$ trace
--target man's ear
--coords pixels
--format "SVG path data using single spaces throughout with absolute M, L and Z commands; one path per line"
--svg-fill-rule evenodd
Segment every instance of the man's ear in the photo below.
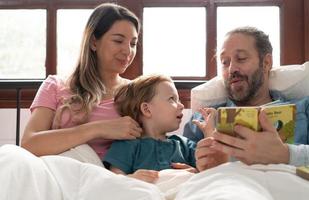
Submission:
M 147 117 L 151 117 L 151 112 L 149 106 L 149 104 L 145 102 L 144 102 L 140 105 L 140 109 L 143 115 L 143 116 Z
M 269 73 L 269 72 L 271 69 L 273 64 L 272 55 L 269 53 L 268 53 L 264 56 L 263 63 L 263 68 L 265 73 Z
M 95 52 L 97 49 L 97 40 L 93 34 L 90 39 L 90 46 L 91 50 Z

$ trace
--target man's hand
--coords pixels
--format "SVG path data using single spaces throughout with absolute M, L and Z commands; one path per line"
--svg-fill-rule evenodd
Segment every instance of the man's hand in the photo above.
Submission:
M 289 163 L 289 153 L 288 146 L 282 142 L 275 128 L 268 119 L 264 111 L 261 111 L 259 117 L 259 121 L 263 131 L 261 132 L 257 132 L 245 127 L 239 125 L 235 126 L 234 131 L 242 138 L 238 138 L 217 132 L 215 132 L 213 137 L 217 141 L 213 143 L 213 148 L 217 150 L 225 153 L 238 159 L 247 164 L 266 164 L 285 163 Z
M 198 142 L 197 147 L 195 153 L 196 162 L 196 166 L 199 171 L 202 171 L 219 165 L 223 163 L 228 162 L 228 155 L 224 153 L 213 148 L 213 143 L 216 142 L 213 137 L 209 137 L 203 139 Z

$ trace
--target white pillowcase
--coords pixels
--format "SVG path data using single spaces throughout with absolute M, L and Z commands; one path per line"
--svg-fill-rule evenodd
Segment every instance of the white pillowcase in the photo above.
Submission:
M 288 65 L 276 67 L 272 67 L 270 74 L 270 89 L 279 91 L 288 99 L 300 98 L 305 96 L 309 96 L 309 61 L 308 61 L 301 65 Z M 218 76 L 210 80 L 205 83 L 193 88 L 191 91 L 191 107 L 192 111 L 195 111 L 201 107 L 209 106 L 213 106 L 227 101 L 227 95 L 222 78 Z

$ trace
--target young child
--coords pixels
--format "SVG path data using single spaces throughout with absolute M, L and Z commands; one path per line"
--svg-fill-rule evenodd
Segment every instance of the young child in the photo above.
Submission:
M 196 143 L 184 137 L 177 135 L 168 136 L 165 134 L 178 129 L 183 116 L 182 112 L 184 108 L 183 104 L 179 102 L 179 97 L 173 81 L 169 77 L 161 75 L 153 75 L 151 76 L 141 76 L 132 81 L 127 85 L 121 87 L 116 94 L 114 99 L 115 105 L 120 115 L 125 116 L 130 116 L 139 123 L 143 130 L 142 137 L 135 140 L 118 140 L 113 142 L 103 160 L 104 165 L 113 172 L 120 174 L 127 174 L 132 177 L 149 182 L 154 182 L 158 176 L 158 171 L 172 168 L 172 163 L 182 163 L 190 166 L 195 167 L 195 153 Z M 209 126 L 204 128 L 205 132 L 214 130 L 211 123 Z

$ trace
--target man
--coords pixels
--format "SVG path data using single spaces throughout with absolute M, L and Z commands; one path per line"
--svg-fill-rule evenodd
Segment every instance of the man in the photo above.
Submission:
M 302 144 L 309 144 L 309 138 L 308 132 L 309 101 L 309 97 L 299 100 L 286 100 L 277 92 L 269 90 L 269 75 L 272 65 L 272 47 L 268 37 L 264 32 L 252 27 L 241 27 L 233 30 L 227 33 L 223 44 L 218 56 L 222 70 L 222 74 L 228 97 L 226 104 L 215 106 L 259 106 L 276 100 L 281 103 L 295 103 L 297 108 L 295 139 L 295 143 Z M 200 122 L 202 119 L 208 117 L 204 114 L 195 113 L 190 121 L 186 125 L 184 131 L 184 136 L 196 141 L 201 140 L 198 144 L 196 152 L 197 168 L 201 171 L 218 165 L 228 161 L 228 156 L 232 156 L 242 161 L 247 164 L 262 163 L 260 164 L 281 163 L 291 164 L 296 166 L 300 165 L 309 164 L 309 145 L 289 145 L 282 142 L 275 128 L 268 120 L 264 112 L 261 112 L 259 119 L 262 131 L 258 133 L 248 128 L 239 125 L 234 127 L 234 131 L 242 137 L 235 138 L 215 131 L 210 137 L 202 139 L 203 135 L 201 130 L 204 122 Z

